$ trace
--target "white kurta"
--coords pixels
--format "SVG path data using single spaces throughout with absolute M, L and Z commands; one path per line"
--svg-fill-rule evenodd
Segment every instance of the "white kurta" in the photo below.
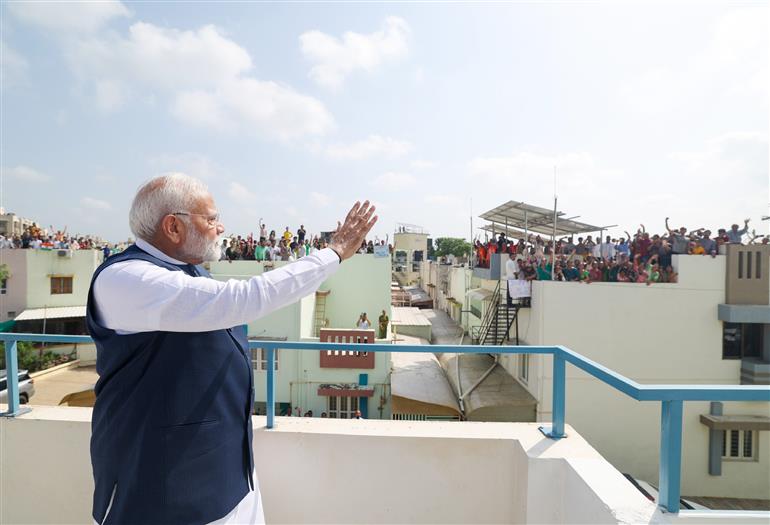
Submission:
M 181 271 L 171 271 L 145 261 L 133 260 L 116 263 L 103 270 L 95 281 L 93 290 L 96 314 L 100 323 L 122 335 L 151 331 L 202 332 L 224 329 L 245 324 L 290 304 L 314 292 L 339 266 L 339 258 L 333 250 L 327 248 L 302 258 L 296 262 L 246 280 L 218 281 L 214 279 L 190 276 Z M 258 482 L 254 474 L 254 487 L 229 514 L 212 523 L 217 525 L 252 524 L 265 523 Z M 139 248 L 159 259 L 175 265 L 186 264 L 168 256 L 150 244 L 140 239 L 135 243 Z

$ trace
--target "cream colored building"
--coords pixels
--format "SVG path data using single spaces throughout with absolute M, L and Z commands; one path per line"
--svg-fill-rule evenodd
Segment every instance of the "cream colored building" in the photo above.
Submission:
M 42 322 L 46 319 L 46 333 L 86 333 L 66 331 L 66 324 L 82 323 L 92 274 L 102 261 L 104 255 L 98 250 L 45 250 L 23 249 L 0 249 L 0 264 L 7 265 L 10 275 L 0 296 L 0 322 L 21 318 L 26 322 L 38 321 L 38 326 L 28 326 L 29 330 L 42 333 Z
M 518 322 L 521 344 L 565 346 L 640 383 L 740 385 L 742 360 L 724 354 L 732 337 L 721 318 L 726 302 L 726 256 L 674 256 L 674 265 L 680 275 L 678 284 L 581 283 L 533 281 L 531 308 L 521 308 Z M 724 402 L 722 415 L 713 415 L 709 402 L 685 402 L 684 407 L 682 475 L 683 495 L 770 499 L 770 404 Z M 657 479 L 660 432 L 660 405 L 636 402 L 568 365 L 566 392 L 566 420 L 618 469 L 655 484 Z M 552 365 L 550 356 L 502 356 L 501 364 L 538 400 L 537 421 L 551 419 Z M 463 312 L 462 321 L 466 328 L 480 321 L 497 281 L 476 279 L 463 268 L 452 268 L 446 292 L 437 287 L 438 304 L 459 320 L 457 307 L 445 298 L 462 296 L 460 290 L 465 287 L 464 310 L 471 310 L 471 302 L 480 302 L 480 316 Z M 714 430 L 726 430 L 724 452 L 718 451 L 719 475 L 709 464 Z M 768 312 L 768 305 L 753 305 L 749 313 Z M 421 273 L 426 280 L 435 274 L 427 263 Z M 770 258 L 764 257 L 759 265 L 767 272 Z
M 393 273 L 400 285 L 408 285 L 416 283 L 419 277 L 421 263 L 427 259 L 428 235 L 421 227 L 412 225 L 399 224 L 394 235 L 393 251 Z
M 12 237 L 15 235 L 22 235 L 26 228 L 33 225 L 34 221 L 30 219 L 23 218 L 13 213 L 7 213 L 2 209 L 0 209 L 0 235 L 8 237 Z

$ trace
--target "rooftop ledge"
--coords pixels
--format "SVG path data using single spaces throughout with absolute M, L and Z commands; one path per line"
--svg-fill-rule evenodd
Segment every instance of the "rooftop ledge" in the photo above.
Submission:
M 682 521 L 689 523 L 767 523 L 767 513 L 691 513 L 665 514 L 643 496 L 572 428 L 565 427 L 570 439 L 554 440 L 544 437 L 536 423 L 421 422 L 277 417 L 274 429 L 267 430 L 265 417 L 253 418 L 255 460 L 268 523 L 671 523 Z M 92 483 L 89 450 L 91 408 L 41 406 L 14 419 L 0 418 L 0 477 L 3 481 L 0 499 L 0 523 L 89 523 Z

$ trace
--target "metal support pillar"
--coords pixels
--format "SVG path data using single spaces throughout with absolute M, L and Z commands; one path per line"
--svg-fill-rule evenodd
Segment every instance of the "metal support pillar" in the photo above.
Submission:
M 7 386 L 7 395 L 8 411 L 0 413 L 0 416 L 7 417 L 14 417 L 32 411 L 28 408 L 20 408 L 18 375 L 17 344 L 16 340 L 5 341 L 6 378 Z
M 567 436 L 564 432 L 565 420 L 565 383 L 566 379 L 564 358 L 558 350 L 553 355 L 553 376 L 552 425 L 549 427 L 539 427 L 542 433 L 548 437 L 554 439 L 559 439 Z
M 266 348 L 267 354 L 267 404 L 267 428 L 272 429 L 274 425 L 275 411 L 275 349 L 271 347 Z
M 662 401 L 661 422 L 661 436 L 659 466 L 659 506 L 671 513 L 678 513 L 680 506 L 680 487 L 681 465 L 683 400 L 668 400 Z

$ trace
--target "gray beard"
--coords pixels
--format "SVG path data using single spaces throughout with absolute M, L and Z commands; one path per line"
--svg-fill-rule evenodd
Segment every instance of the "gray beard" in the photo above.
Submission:
M 209 242 L 205 237 L 197 232 L 193 227 L 189 229 L 190 234 L 182 250 L 185 259 L 192 260 L 202 259 L 205 262 L 219 261 L 221 255 L 220 246 L 222 241 L 218 235 L 216 239 Z

